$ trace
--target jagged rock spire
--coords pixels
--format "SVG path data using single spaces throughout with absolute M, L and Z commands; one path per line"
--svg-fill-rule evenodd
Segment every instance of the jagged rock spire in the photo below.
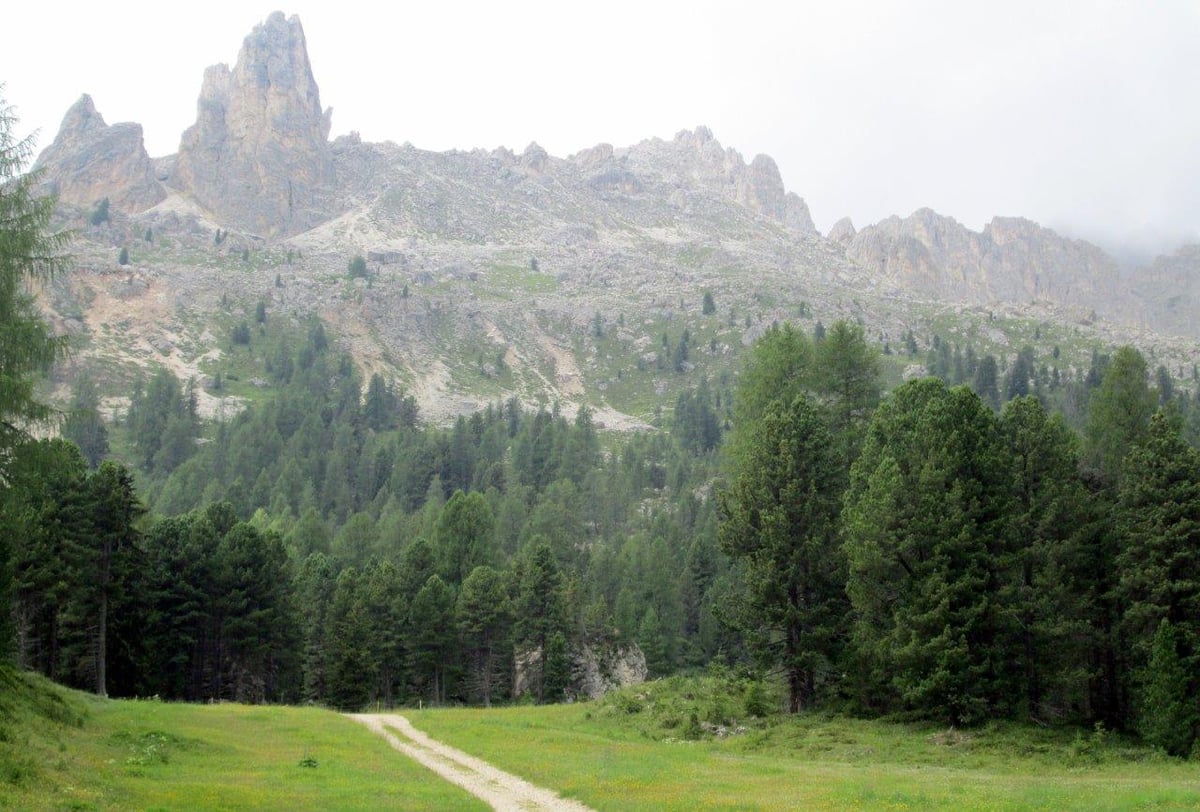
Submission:
M 323 111 L 308 57 L 305 36 L 299 19 L 274 12 L 246 37 L 233 70 L 222 64 L 206 69 L 198 104 L 197 122 L 183 133 L 172 184 L 190 194 L 224 223 L 265 235 L 292 234 L 316 223 L 320 200 L 333 181 L 333 168 L 328 140 L 332 110 Z
M 133 122 L 107 125 L 88 94 L 84 94 L 66 113 L 54 141 L 38 158 L 35 168 L 43 171 L 48 190 L 57 194 L 60 202 L 88 208 L 106 196 L 114 208 L 131 213 L 142 211 L 161 201 L 166 195 L 155 176 L 153 165 L 145 149 L 142 126 Z

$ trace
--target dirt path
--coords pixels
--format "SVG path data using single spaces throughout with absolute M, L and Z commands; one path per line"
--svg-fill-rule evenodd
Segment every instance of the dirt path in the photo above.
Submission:
M 556 812 L 590 812 L 590 808 L 579 802 L 565 799 L 548 790 L 535 786 L 512 774 L 499 770 L 486 762 L 436 741 L 417 729 L 405 718 L 398 714 L 350 714 L 351 718 L 364 724 L 387 740 L 391 746 L 484 801 L 497 810 L 548 810 Z

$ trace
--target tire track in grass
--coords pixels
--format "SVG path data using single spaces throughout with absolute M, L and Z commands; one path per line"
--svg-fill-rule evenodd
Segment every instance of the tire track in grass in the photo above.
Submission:
M 515 775 L 505 772 L 482 760 L 433 739 L 413 726 L 406 718 L 398 714 L 350 714 L 349 716 L 383 737 L 394 748 L 484 801 L 495 809 L 504 811 L 543 810 L 550 812 L 593 812 L 590 808 L 580 802 L 562 798 L 550 790 L 536 786 Z

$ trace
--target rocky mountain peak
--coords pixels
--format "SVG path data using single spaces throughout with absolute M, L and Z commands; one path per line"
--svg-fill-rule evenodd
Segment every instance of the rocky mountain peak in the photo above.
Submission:
M 978 233 L 952 219 L 925 207 L 902 219 L 894 216 L 859 231 L 846 244 L 846 256 L 861 266 L 929 297 L 983 304 L 1002 302 L 1025 304 L 1042 301 L 1067 302 L 1080 309 L 1139 320 L 1140 313 L 1119 312 L 1129 300 L 1128 291 L 1123 291 L 1116 263 L 1099 248 L 1083 241 L 1071 240 L 1026 219 L 996 217 Z
M 88 208 L 106 196 L 114 208 L 130 213 L 140 212 L 156 204 L 166 196 L 155 176 L 153 165 L 145 149 L 142 126 L 135 123 L 106 124 L 90 96 L 85 93 L 66 113 L 54 141 L 39 156 L 34 168 L 43 172 L 47 190 L 56 194 L 61 202 Z
M 198 102 L 196 123 L 183 133 L 172 184 L 190 194 L 222 222 L 266 235 L 294 234 L 328 217 L 321 204 L 335 178 L 328 136 L 331 124 L 331 110 L 322 111 L 318 89 L 310 65 L 304 33 L 299 19 L 274 12 L 245 38 L 233 70 L 222 64 L 206 69 Z
M 853 239 L 857 232 L 850 217 L 843 217 L 834 224 L 829 231 L 827 237 L 831 241 L 843 245 L 847 244 Z

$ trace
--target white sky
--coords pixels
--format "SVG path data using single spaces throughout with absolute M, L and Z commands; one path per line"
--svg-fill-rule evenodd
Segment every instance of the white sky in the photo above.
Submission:
M 23 132 L 39 129 L 39 149 L 51 141 L 67 108 L 86 91 L 108 122 L 141 122 L 151 155 L 174 153 L 183 129 L 193 122 L 203 69 L 214 62 L 234 63 L 244 35 L 276 8 L 302 19 L 323 105 L 334 107 L 333 136 L 357 129 L 366 141 L 390 140 L 436 150 L 507 146 L 519 151 L 534 140 L 559 157 L 605 141 L 619 147 L 705 123 L 722 143 L 750 159 L 760 151 L 776 158 L 788 189 L 804 196 L 821 231 L 846 214 L 859 226 L 927 206 L 977 229 L 994 215 L 1020 215 L 1106 245 L 1172 249 L 1182 241 L 1200 242 L 1200 1 L 1131 2 L 993 0 L 989 2 L 746 1 L 738 2 L 480 2 L 359 0 L 270 2 L 20 2 L 5 11 L 0 77 Z

